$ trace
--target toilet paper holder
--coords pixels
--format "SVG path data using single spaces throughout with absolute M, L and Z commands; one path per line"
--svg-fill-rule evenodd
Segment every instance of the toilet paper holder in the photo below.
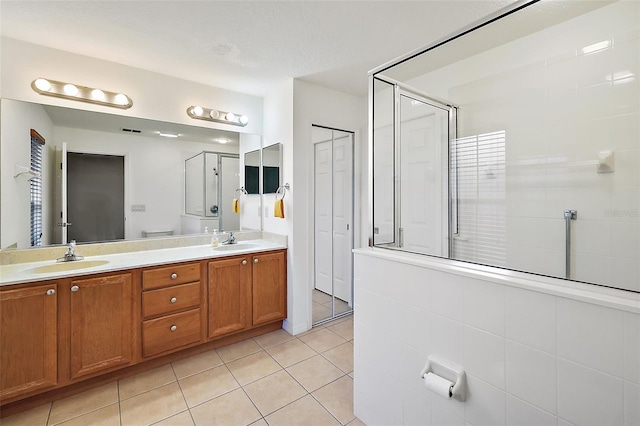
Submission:
M 466 373 L 463 367 L 436 355 L 430 355 L 428 358 L 425 366 L 420 373 L 420 377 L 424 380 L 425 374 L 432 373 L 445 379 L 453 383 L 453 386 L 451 390 L 451 397 L 461 401 L 465 401 L 467 393 Z

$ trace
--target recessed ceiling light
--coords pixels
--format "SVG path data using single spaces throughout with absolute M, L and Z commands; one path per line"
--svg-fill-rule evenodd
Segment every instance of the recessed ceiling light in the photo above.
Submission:
M 213 139 L 217 142 L 221 144 L 225 144 L 229 142 L 230 142 L 230 140 L 225 138 L 215 138 L 217 139 Z

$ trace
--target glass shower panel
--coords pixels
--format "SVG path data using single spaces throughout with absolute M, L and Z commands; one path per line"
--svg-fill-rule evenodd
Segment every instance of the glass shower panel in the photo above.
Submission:
M 395 217 L 394 196 L 395 192 L 394 159 L 394 87 L 389 83 L 374 78 L 373 123 L 374 123 L 373 134 L 373 241 L 375 245 L 395 244 Z

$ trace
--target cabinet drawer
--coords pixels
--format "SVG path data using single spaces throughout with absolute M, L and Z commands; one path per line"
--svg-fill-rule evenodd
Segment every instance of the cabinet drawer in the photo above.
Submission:
M 195 309 L 190 311 L 174 314 L 143 322 L 143 356 L 146 357 L 154 355 L 190 344 L 199 342 L 201 338 L 201 324 L 200 309 Z
M 170 313 L 193 307 L 198 307 L 200 304 L 201 286 L 200 282 L 191 283 L 154 290 L 144 292 L 142 296 L 143 317 L 147 318 Z
M 148 270 L 143 271 L 143 289 L 146 290 L 164 287 L 174 285 L 188 283 L 196 281 L 200 281 L 200 263 L 191 263 L 193 264 L 179 265 Z

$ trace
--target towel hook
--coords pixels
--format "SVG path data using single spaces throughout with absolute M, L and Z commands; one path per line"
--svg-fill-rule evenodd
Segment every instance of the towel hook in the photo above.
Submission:
M 243 195 L 247 195 L 248 193 L 244 187 L 241 187 L 235 190 L 235 194 L 237 194 L 238 190 L 239 192 L 240 190 Z
M 276 195 L 276 200 L 278 200 L 278 195 L 281 194 L 283 200 L 285 197 L 287 189 L 288 190 L 290 190 L 290 186 L 289 183 L 284 184 L 286 185 L 279 186 L 275 193 Z

